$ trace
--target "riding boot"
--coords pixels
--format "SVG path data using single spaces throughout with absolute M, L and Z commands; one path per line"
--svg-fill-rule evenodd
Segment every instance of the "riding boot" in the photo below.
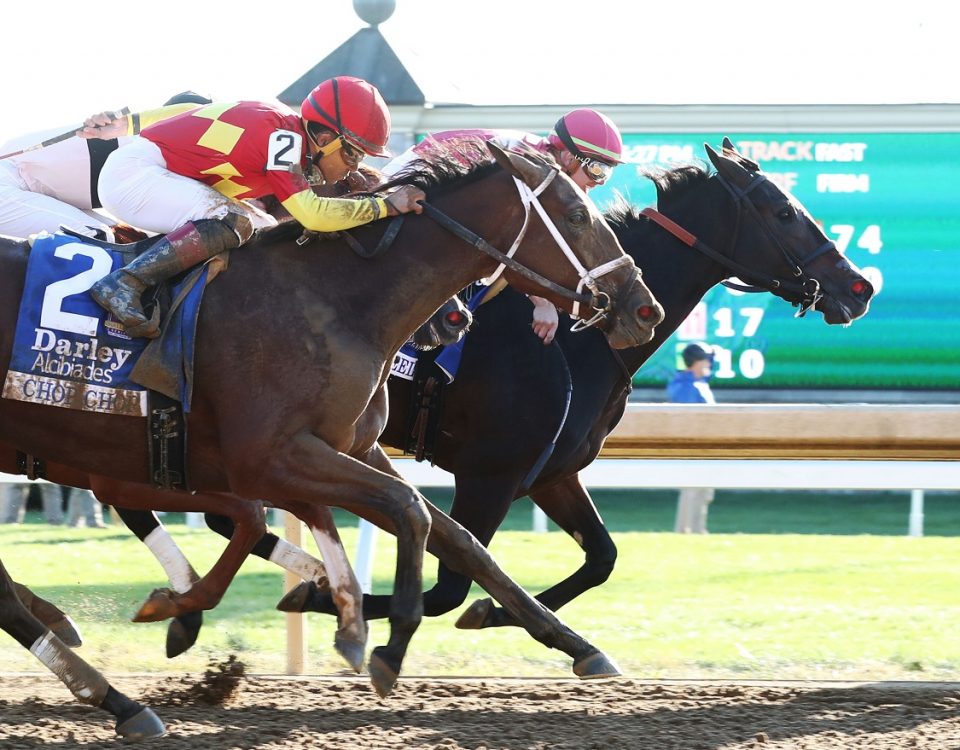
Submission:
M 191 222 L 168 234 L 126 266 L 113 272 L 95 283 L 91 289 L 93 299 L 117 318 L 131 336 L 153 338 L 159 336 L 159 311 L 155 306 L 152 318 L 146 319 L 140 297 L 148 287 L 154 286 L 226 250 L 237 247 L 250 236 L 250 232 L 238 232 L 237 223 L 247 220 L 230 213 L 225 219 L 207 219 Z

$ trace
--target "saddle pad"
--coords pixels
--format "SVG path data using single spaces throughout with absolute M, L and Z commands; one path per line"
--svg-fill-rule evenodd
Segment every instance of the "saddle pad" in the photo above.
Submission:
M 134 362 L 147 343 L 146 339 L 131 339 L 117 320 L 106 320 L 106 312 L 87 294 L 90 287 L 98 280 L 127 261 L 121 253 L 103 245 L 85 243 L 73 236 L 44 234 L 36 235 L 28 260 L 24 293 L 21 301 L 10 365 L 1 395 L 5 398 L 70 409 L 131 416 L 146 416 L 147 406 L 145 390 L 128 379 Z
M 196 269 L 171 289 L 174 302 L 166 315 L 161 339 L 131 338 L 119 323 L 87 294 L 93 283 L 130 260 L 120 247 L 61 234 L 36 236 L 28 261 L 24 295 L 21 302 L 10 366 L 1 395 L 6 398 L 71 409 L 132 416 L 148 415 L 147 389 L 159 390 L 182 402 L 188 412 L 193 380 L 193 352 L 196 320 L 208 273 L 208 264 Z M 164 389 L 143 376 L 144 370 L 163 381 Z M 137 367 L 145 351 L 149 353 L 149 368 Z

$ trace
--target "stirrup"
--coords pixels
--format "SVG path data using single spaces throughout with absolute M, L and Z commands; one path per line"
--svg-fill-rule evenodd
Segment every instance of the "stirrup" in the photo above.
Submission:
M 131 326 L 124 326 L 125 330 L 131 337 L 138 338 L 140 337 L 152 339 L 157 338 L 160 334 L 160 315 L 159 306 L 154 306 L 153 312 L 150 318 L 141 323 Z

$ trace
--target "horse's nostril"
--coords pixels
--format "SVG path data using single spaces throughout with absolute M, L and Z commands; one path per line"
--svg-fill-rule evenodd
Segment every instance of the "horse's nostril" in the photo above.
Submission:
M 865 295 L 868 291 L 868 286 L 866 282 L 862 280 L 858 280 L 853 282 L 850 288 L 852 294 L 859 297 Z
M 455 327 L 463 325 L 466 321 L 466 316 L 460 312 L 455 310 L 446 314 L 445 319 L 448 324 Z
M 637 314 L 641 320 L 648 320 L 653 316 L 654 312 L 654 308 L 649 305 L 641 305 L 637 310 Z

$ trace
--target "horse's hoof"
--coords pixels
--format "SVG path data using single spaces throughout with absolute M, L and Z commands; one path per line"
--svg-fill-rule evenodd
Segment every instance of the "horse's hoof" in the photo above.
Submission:
M 300 583 L 285 594 L 276 606 L 277 610 L 285 612 L 305 612 L 317 588 L 315 583 L 311 581 L 305 581 Z
M 474 601 L 456 621 L 455 627 L 459 629 L 483 629 L 493 605 L 492 599 L 487 598 Z
M 175 658 L 190 649 L 196 643 L 203 620 L 203 612 L 190 612 L 172 619 L 168 627 L 166 642 L 166 654 L 169 659 Z
M 334 642 L 335 649 L 345 660 L 350 667 L 357 673 L 361 672 L 365 655 L 365 642 L 360 643 L 337 635 Z
M 156 714 L 148 707 L 144 707 L 141 711 L 132 717 L 116 725 L 116 732 L 127 742 L 136 742 L 165 736 L 165 726 Z
M 63 619 L 49 625 L 48 626 L 52 633 L 66 645 L 72 648 L 76 648 L 82 646 L 82 638 L 75 624 L 68 615 L 64 615 Z
M 395 685 L 399 675 L 399 669 L 392 666 L 384 659 L 383 654 L 386 648 L 381 646 L 374 649 L 368 661 L 368 670 L 373 686 L 379 697 L 384 698 L 388 696 Z
M 176 595 L 171 589 L 155 589 L 134 616 L 133 622 L 155 622 L 179 615 L 180 611 L 174 601 Z
M 621 672 L 615 663 L 598 650 L 574 662 L 573 672 L 582 679 L 599 679 L 620 676 Z

